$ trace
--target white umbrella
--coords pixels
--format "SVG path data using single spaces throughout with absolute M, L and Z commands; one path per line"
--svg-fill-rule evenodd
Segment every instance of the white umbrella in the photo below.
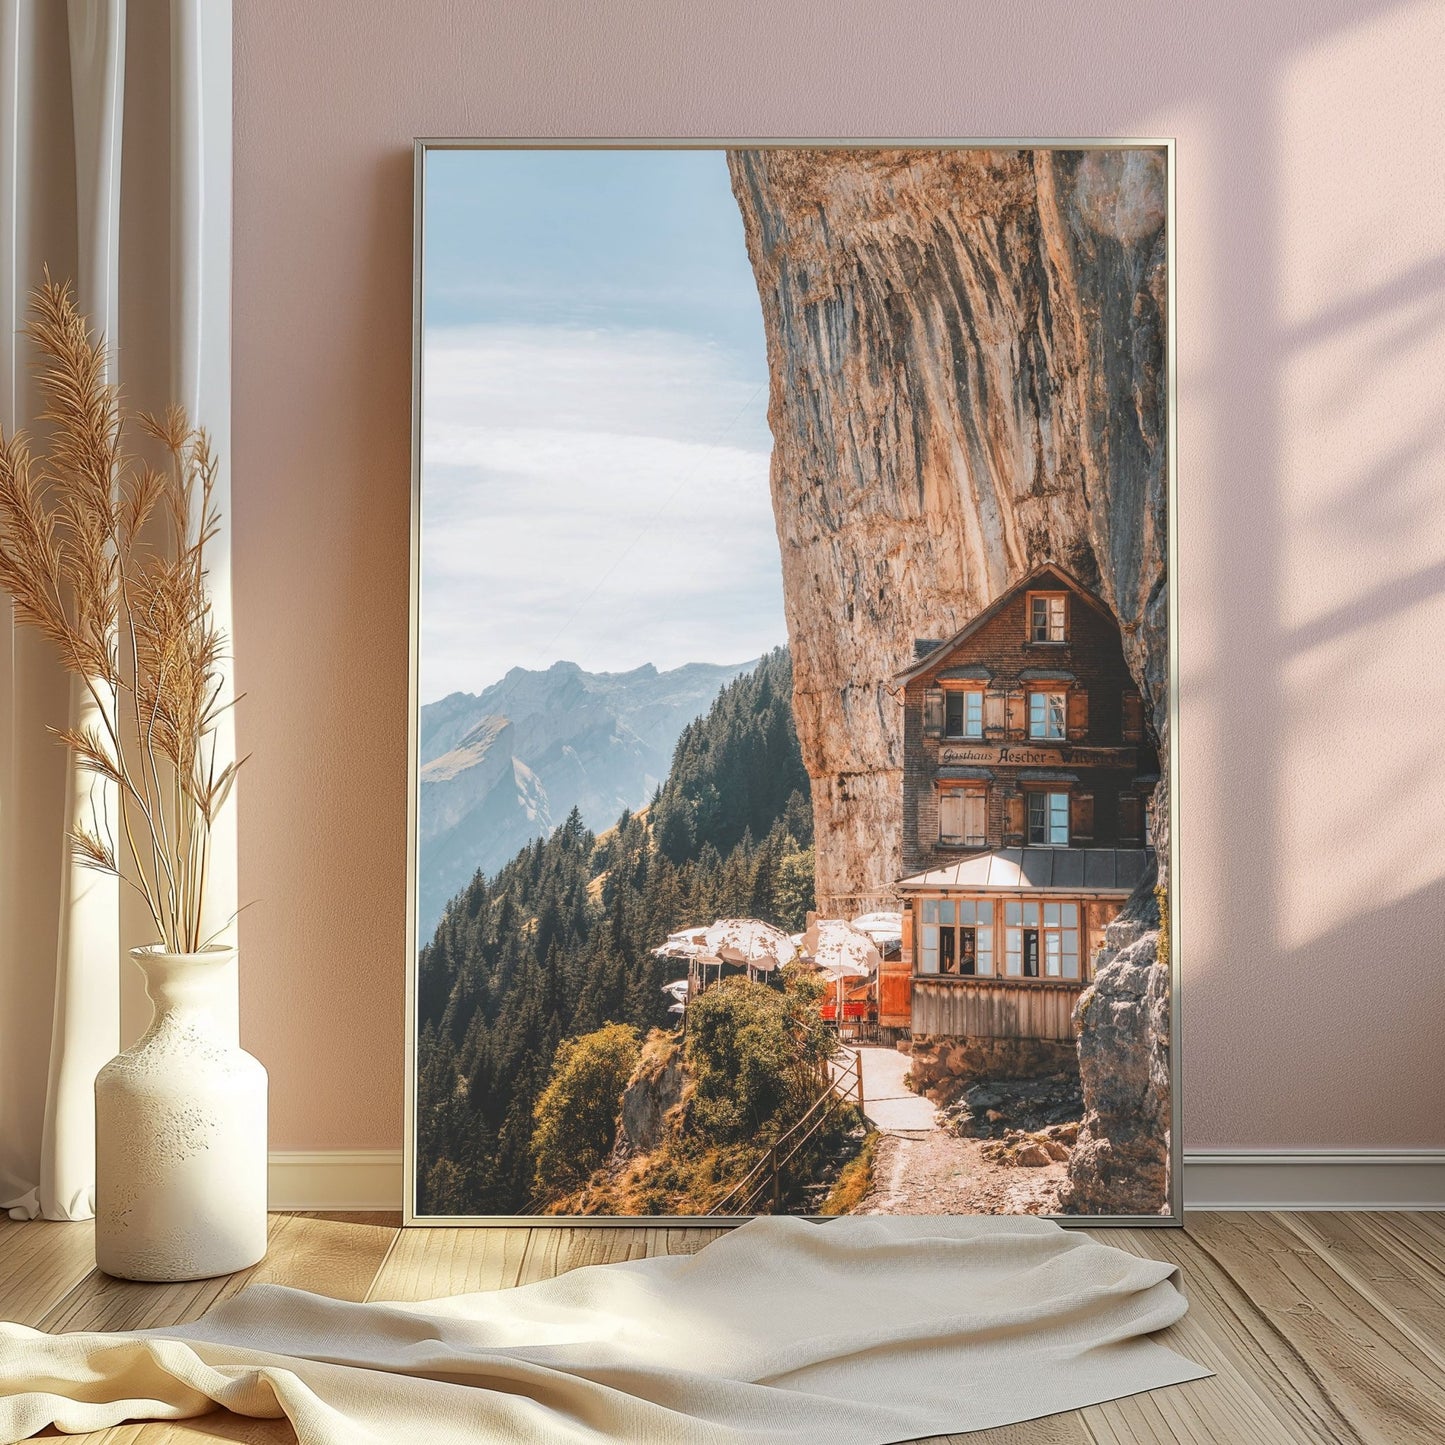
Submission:
M 805 932 L 803 955 L 836 984 L 836 1019 L 841 1029 L 843 1021 L 843 981 L 848 978 L 866 978 L 872 976 L 881 964 L 881 957 L 878 947 L 869 935 L 843 919 L 815 919 Z
M 704 926 L 698 926 L 681 929 L 669 934 L 667 940 L 652 951 L 654 956 L 687 959 L 699 957 L 708 951 L 703 941 Z
M 690 981 L 687 977 L 671 981 L 661 986 L 661 991 L 672 994 L 675 999 L 684 999 L 690 990 Z
M 690 978 L 701 970 L 704 978 L 707 965 L 712 964 L 720 966 L 722 962 L 712 952 L 705 941 L 706 927 L 701 924 L 676 930 L 669 934 L 665 942 L 652 950 L 654 956 L 688 962 Z
M 813 922 L 805 933 L 802 951 L 804 957 L 832 978 L 865 977 L 875 973 L 881 962 L 881 956 L 874 939 L 848 921 L 839 919 L 818 919 Z
M 853 927 L 867 934 L 879 945 L 891 943 L 897 945 L 901 944 L 902 932 L 902 912 L 879 911 L 858 916 L 851 921 Z
M 866 932 L 882 931 L 887 932 L 895 932 L 901 929 L 902 921 L 902 912 L 885 910 L 867 913 L 851 919 L 852 926 Z
M 777 928 L 761 920 L 749 918 L 718 919 L 702 933 L 702 941 L 710 954 L 725 962 L 745 966 L 751 976 L 753 971 L 769 972 L 796 956 L 796 948 L 788 936 Z

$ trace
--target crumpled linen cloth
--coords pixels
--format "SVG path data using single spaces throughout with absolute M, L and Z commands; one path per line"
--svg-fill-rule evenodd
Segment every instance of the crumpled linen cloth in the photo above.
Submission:
M 591 1266 L 524 1287 L 417 1303 L 349 1303 L 275 1285 L 252 1285 L 190 1325 L 123 1333 L 49 1334 L 0 1324 L 0 1441 L 15 1442 L 49 1425 L 77 1433 L 128 1421 L 190 1418 L 220 1405 L 241 1415 L 290 1418 L 302 1445 L 583 1445 L 873 1445 L 997 1426 L 1206 1376 L 1210 1373 L 1146 1337 L 1182 1317 L 1187 1307 L 1169 1264 L 1142 1259 L 1036 1218 L 842 1218 L 826 1224 L 770 1216 L 743 1225 L 693 1254 Z

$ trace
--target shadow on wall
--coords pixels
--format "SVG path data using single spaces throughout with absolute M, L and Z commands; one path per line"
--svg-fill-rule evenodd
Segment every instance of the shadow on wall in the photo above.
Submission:
M 1356 135 L 1352 107 L 1369 103 L 1363 94 L 1340 95 L 1352 128 L 1321 136 L 1319 91 L 1345 81 L 1331 41 L 1294 36 L 1293 55 L 1256 51 L 1218 105 L 1209 189 L 1190 198 L 1210 214 L 1180 217 L 1184 235 L 1207 227 L 1216 251 L 1205 263 L 1222 299 L 1207 340 L 1181 335 L 1180 428 L 1184 837 L 1209 840 L 1184 862 L 1185 1036 L 1196 1018 L 1210 1037 L 1211 1094 L 1184 1086 L 1191 1146 L 1236 1138 L 1243 1118 L 1260 1144 L 1445 1142 L 1422 1098 L 1438 1097 L 1445 1061 L 1422 1020 L 1445 1010 L 1439 955 L 1445 883 L 1433 805 L 1445 783 L 1435 738 L 1441 697 L 1420 642 L 1445 635 L 1445 509 L 1441 499 L 1442 405 L 1415 373 L 1436 370 L 1445 347 L 1445 258 L 1401 248 L 1388 212 L 1408 199 L 1412 162 L 1388 163 L 1376 137 Z M 1327 224 L 1333 170 L 1381 199 Z M 1182 255 L 1178 285 L 1187 298 L 1192 276 Z M 1349 19 L 1365 24 L 1370 7 L 1350 7 Z M 1226 1078 L 1238 1092 L 1226 1101 L 1217 1096 Z M 1249 1017 L 1264 1021 L 1264 1033 L 1240 1027 Z

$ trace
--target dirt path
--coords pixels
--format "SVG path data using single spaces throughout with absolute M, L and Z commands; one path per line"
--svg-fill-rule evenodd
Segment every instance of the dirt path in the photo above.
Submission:
M 922 1134 L 906 1135 L 883 1132 L 875 1149 L 872 1184 L 853 1212 L 857 1214 L 893 1215 L 964 1214 L 1037 1214 L 1057 1211 L 1059 1188 L 1066 1176 L 1066 1166 L 1060 1162 L 1034 1168 L 997 1164 L 982 1157 L 979 1140 L 957 1138 L 941 1129 Z
M 864 1093 L 864 1114 L 875 1128 L 886 1131 L 926 1132 L 937 1128 L 938 1110 L 934 1103 L 911 1090 L 904 1081 L 910 1065 L 909 1058 L 895 1049 L 860 1044 L 851 1049 L 862 1069 Z

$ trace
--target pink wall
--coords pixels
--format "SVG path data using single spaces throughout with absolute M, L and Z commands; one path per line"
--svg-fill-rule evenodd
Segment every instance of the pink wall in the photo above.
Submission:
M 412 139 L 414 135 L 810 136 L 1177 136 L 1182 654 L 1182 866 L 1186 1146 L 1445 1146 L 1445 750 L 1437 741 L 1445 706 L 1445 432 L 1441 425 L 1445 346 L 1445 10 L 1436 4 L 1246 3 L 939 4 L 936 0 L 722 0 L 706 7 L 637 0 L 526 5 L 448 0 L 236 0 L 235 387 L 235 573 L 242 746 L 254 751 L 241 801 L 243 926 L 244 1036 L 272 1071 L 275 1148 L 386 1147 L 401 1140 Z

